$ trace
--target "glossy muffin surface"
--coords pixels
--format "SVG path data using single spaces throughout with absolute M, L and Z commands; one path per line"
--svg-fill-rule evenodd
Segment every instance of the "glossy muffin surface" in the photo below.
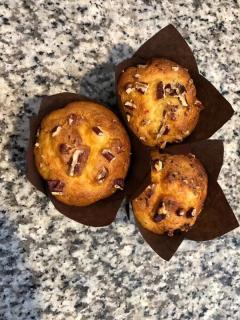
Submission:
M 147 187 L 141 195 L 132 202 L 134 213 L 137 219 L 143 227 L 155 233 L 160 234 L 166 233 L 171 236 L 176 230 L 187 231 L 193 226 L 202 209 L 207 193 L 208 177 L 202 165 L 192 154 L 186 155 L 178 155 L 160 154 L 157 152 L 152 152 L 151 185 Z
M 36 167 L 43 178 L 47 181 L 49 189 L 54 196 L 60 201 L 68 205 L 85 206 L 107 197 L 114 193 L 118 189 L 123 189 L 124 185 L 124 179 L 127 174 L 130 158 L 130 146 L 129 139 L 125 130 L 117 118 L 110 110 L 103 106 L 96 103 L 85 101 L 71 103 L 63 108 L 54 111 L 44 118 L 39 129 L 34 150 Z
M 202 104 L 196 97 L 196 90 L 192 80 L 187 70 L 176 63 L 165 59 L 154 58 L 146 64 L 127 68 L 121 75 L 118 81 L 118 93 L 122 109 L 131 128 L 136 135 L 147 145 L 165 147 L 166 143 L 179 142 L 189 135 L 194 129 L 198 121 L 200 111 L 202 108 Z

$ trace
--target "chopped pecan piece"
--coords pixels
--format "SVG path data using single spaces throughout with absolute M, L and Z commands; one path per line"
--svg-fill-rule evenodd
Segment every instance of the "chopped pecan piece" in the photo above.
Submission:
M 97 176 L 97 181 L 100 183 L 102 183 L 108 175 L 108 169 L 105 167 L 103 167 L 99 172 Z
M 194 208 L 189 209 L 186 213 L 186 217 L 188 218 L 191 218 L 195 216 L 196 214 L 196 209 Z
M 75 114 L 70 114 L 68 117 L 68 123 L 69 125 L 76 124 L 78 119 L 78 116 Z
M 108 176 L 109 172 L 107 168 L 105 167 L 104 167 L 98 172 L 97 177 L 97 182 L 99 183 L 103 183 L 107 176 Z
M 147 83 L 143 82 L 136 82 L 135 85 L 136 90 L 143 94 L 145 94 L 147 92 L 149 85 Z
M 115 157 L 110 150 L 106 149 L 105 149 L 101 151 L 103 152 L 102 153 L 103 157 L 104 157 L 110 162 L 115 159 Z
M 176 211 L 177 216 L 184 216 L 185 214 L 185 213 L 184 209 L 181 208 Z
M 130 109 L 128 110 L 132 110 L 136 109 L 136 105 L 134 104 L 132 100 L 130 101 L 126 101 L 124 104 L 125 108 Z
M 164 96 L 164 90 L 163 83 L 161 80 L 157 85 L 156 95 L 157 99 L 162 99 Z
M 96 127 L 92 127 L 92 129 L 96 135 L 97 134 L 98 136 L 102 136 L 103 135 L 103 131 L 97 126 Z
M 178 71 L 179 70 L 179 66 L 172 66 L 172 70 L 174 71 Z
M 127 94 L 129 94 L 136 89 L 134 88 L 132 83 L 127 83 L 125 87 L 125 90 Z
M 75 150 L 72 156 L 72 160 L 71 162 L 69 175 L 71 176 L 78 175 L 78 176 L 81 175 L 82 171 L 84 168 L 87 162 L 90 152 L 90 148 L 87 146 L 82 146 L 81 149 L 79 149 Z
M 168 142 L 164 141 L 159 143 L 159 147 L 160 149 L 164 149 L 166 146 L 167 143 Z
M 165 85 L 164 89 L 165 93 L 167 93 L 169 95 L 173 96 L 177 95 L 177 91 L 174 85 L 172 85 L 169 83 Z
M 63 194 L 63 190 L 65 185 L 64 182 L 63 182 L 59 180 L 48 180 L 47 183 L 48 183 L 48 187 L 50 191 L 53 195 L 61 195 Z
M 161 124 L 156 135 L 157 140 L 158 138 L 159 140 L 160 136 L 161 138 L 164 133 L 166 129 L 167 128 L 163 125 L 165 124 Z
M 124 189 L 124 179 L 120 178 L 116 179 L 115 179 L 113 183 L 114 187 L 114 188 L 122 190 Z
M 145 196 L 147 200 L 150 199 L 154 192 L 155 186 L 155 184 L 151 184 L 153 185 L 149 185 L 146 189 L 145 194 Z
M 127 121 L 130 122 L 131 118 L 131 114 L 127 112 L 126 115 Z
M 160 201 L 160 202 L 157 209 L 155 215 L 154 213 L 153 220 L 156 222 L 160 222 L 166 218 L 167 216 L 167 211 L 165 205 L 166 204 L 162 201 Z
M 72 149 L 71 146 L 70 146 L 67 144 L 62 143 L 62 144 L 59 145 L 59 149 L 60 153 L 64 154 L 68 154 L 71 150 Z
M 152 167 L 155 171 L 160 172 L 162 170 L 163 166 L 163 164 L 161 160 L 159 159 L 156 159 L 152 160 Z
M 186 92 L 186 90 L 185 86 L 179 83 L 176 85 L 177 91 L 177 93 L 181 95 L 182 94 L 185 92 Z
M 166 125 L 164 132 L 163 131 L 162 135 L 166 135 L 170 132 L 170 128 L 167 126 Z
M 195 106 L 201 110 L 205 109 L 204 108 L 203 104 L 200 102 L 202 101 L 196 100 L 194 104 Z
M 166 217 L 168 215 L 160 213 L 159 215 L 159 213 L 155 213 L 153 217 L 153 221 L 155 222 L 159 222 L 163 221 Z
M 174 230 L 169 230 L 167 234 L 169 237 L 173 237 L 174 235 Z
M 56 126 L 52 129 L 51 134 L 52 132 L 52 137 L 53 137 L 57 136 L 60 132 L 62 128 L 61 126 Z
M 182 94 L 178 96 L 178 98 L 182 105 L 186 107 L 187 105 L 188 107 L 188 105 L 185 94 Z

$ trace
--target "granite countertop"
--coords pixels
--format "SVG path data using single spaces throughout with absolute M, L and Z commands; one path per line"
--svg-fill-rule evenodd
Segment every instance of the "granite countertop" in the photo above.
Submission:
M 238 1 L 217 0 L 213 1 L 149 1 L 145 0 L 49 1 L 12 0 L 0 2 L 0 151 L 0 319 L 16 320 L 43 319 L 65 320 L 78 319 L 134 319 L 179 319 L 240 320 L 240 250 L 239 229 L 213 241 L 201 242 L 184 241 L 175 256 L 168 263 L 159 258 L 143 240 L 136 228 L 133 220 L 128 223 L 123 207 L 119 212 L 116 220 L 111 226 L 102 228 L 87 227 L 70 220 L 58 212 L 44 195 L 34 189 L 26 179 L 24 154 L 28 136 L 28 118 L 38 110 L 40 96 L 67 91 L 85 94 L 110 105 L 114 103 L 114 82 L 113 65 L 132 54 L 146 39 L 171 22 L 183 35 L 193 50 L 201 73 L 211 81 L 234 107 L 235 115 L 213 137 L 223 139 L 225 147 L 224 164 L 219 178 L 219 182 L 236 214 L 240 219 L 240 153 L 239 126 L 240 118 L 239 64 L 240 10 Z

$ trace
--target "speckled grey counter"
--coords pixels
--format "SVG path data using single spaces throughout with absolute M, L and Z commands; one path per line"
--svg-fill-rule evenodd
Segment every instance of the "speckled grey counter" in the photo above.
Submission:
M 238 1 L 146 1 L 135 0 L 117 1 L 49 1 L 3 1 L 0 5 L 0 127 L 1 132 L 0 171 L 0 319 L 6 320 L 51 319 L 57 320 L 86 319 L 134 319 L 195 319 L 214 320 L 225 319 L 236 320 L 240 318 L 240 274 L 240 229 L 214 241 L 202 243 L 185 241 L 170 262 L 163 261 L 144 243 L 133 222 L 127 223 L 124 210 L 120 210 L 117 219 L 111 226 L 97 229 L 80 225 L 59 214 L 42 194 L 36 191 L 26 180 L 24 172 L 25 162 L 23 152 L 26 147 L 28 131 L 28 118 L 37 111 L 40 95 L 57 93 L 62 91 L 79 92 L 92 96 L 107 104 L 114 104 L 114 78 L 112 65 L 129 56 L 142 42 L 169 23 L 173 23 L 184 36 L 194 51 L 200 70 L 222 93 L 232 104 L 236 111 L 234 117 L 214 136 L 225 140 L 225 161 L 220 176 L 219 181 L 229 201 L 239 218 L 240 179 L 239 140 L 240 93 L 239 42 L 240 33 L 239 22 L 240 10 Z

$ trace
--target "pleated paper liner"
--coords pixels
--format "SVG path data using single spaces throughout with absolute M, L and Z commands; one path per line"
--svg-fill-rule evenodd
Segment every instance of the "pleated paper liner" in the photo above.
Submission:
M 131 58 L 123 61 L 115 67 L 115 74 L 116 84 L 122 71 L 128 67 L 146 63 L 146 61 L 152 58 L 165 58 L 173 61 L 188 69 L 189 72 L 196 88 L 198 98 L 203 104 L 205 108 L 200 113 L 198 124 L 190 136 L 184 140 L 185 142 L 205 140 L 210 137 L 230 119 L 234 112 L 230 104 L 217 90 L 209 81 L 199 74 L 197 65 L 193 54 L 190 48 L 184 39 L 176 29 L 172 25 L 168 25 L 153 36 L 142 45 Z M 127 126 L 130 126 L 126 120 L 124 112 L 122 112 Z M 118 98 L 120 110 L 123 111 L 120 102 L 120 98 Z
M 67 93 L 67 92 L 49 96 L 43 96 L 38 114 L 30 119 L 30 132 L 29 143 L 26 156 L 27 174 L 28 180 L 40 191 L 48 196 L 57 210 L 66 216 L 76 221 L 85 225 L 99 227 L 111 224 L 115 219 L 119 208 L 125 196 L 129 197 L 141 193 L 145 186 L 144 181 L 147 185 L 150 181 L 146 178 L 148 171 L 148 164 L 150 161 L 149 154 L 142 151 L 146 148 L 134 137 L 132 137 L 131 145 L 132 153 L 131 162 L 128 174 L 125 180 L 126 187 L 123 191 L 117 190 L 114 194 L 107 198 L 100 200 L 95 203 L 88 206 L 81 207 L 77 206 L 69 206 L 59 201 L 54 197 L 50 193 L 45 182 L 40 175 L 35 165 L 34 156 L 34 145 L 36 141 L 36 134 L 43 117 L 54 110 L 64 107 L 68 104 L 75 101 L 94 101 L 86 97 L 73 93 Z
M 217 181 L 220 170 L 222 166 L 224 149 L 223 148 L 223 142 L 219 140 L 206 140 L 202 141 L 193 142 L 170 146 L 160 152 L 171 154 L 186 154 L 193 153 L 200 161 L 206 170 L 208 177 L 208 191 L 203 210 L 200 214 L 194 226 L 187 232 L 175 235 L 172 237 L 165 235 L 157 235 L 143 228 L 134 216 L 139 229 L 142 235 L 145 240 L 159 256 L 166 260 L 169 260 L 177 250 L 184 238 L 191 240 L 200 241 L 211 240 L 221 236 L 231 231 L 239 226 L 238 222 L 230 206 L 227 201 L 221 188 Z

